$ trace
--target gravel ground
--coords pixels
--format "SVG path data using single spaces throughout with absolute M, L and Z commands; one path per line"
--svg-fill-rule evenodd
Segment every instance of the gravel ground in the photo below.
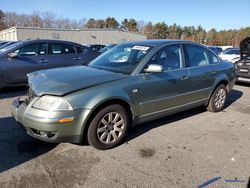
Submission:
M 26 87 L 16 87 L 0 91 L 0 182 L 1 188 L 8 187 L 85 187 L 180 187 L 196 187 L 210 180 L 214 182 L 205 187 L 233 187 L 246 188 L 248 183 L 250 174 L 250 85 L 236 85 L 230 95 L 226 107 L 222 112 L 216 113 L 207 112 L 202 107 L 137 126 L 131 130 L 125 143 L 120 146 L 108 151 L 99 151 L 87 145 L 76 145 L 67 143 L 55 144 L 41 142 L 26 135 L 25 130 L 15 122 L 10 113 L 10 105 L 14 98 L 24 95 L 26 91 Z M 236 182 L 227 182 L 232 179 Z

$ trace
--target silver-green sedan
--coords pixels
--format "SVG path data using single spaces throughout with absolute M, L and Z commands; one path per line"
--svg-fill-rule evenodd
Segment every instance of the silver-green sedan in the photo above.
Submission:
M 199 44 L 187 41 L 171 40 L 146 40 L 121 44 L 104 53 L 87 66 L 83 66 L 45 70 L 35 72 L 28 74 L 29 88 L 28 96 L 22 99 L 16 99 L 12 105 L 12 113 L 16 120 L 26 128 L 28 134 L 38 139 L 51 142 L 65 142 L 80 143 L 86 138 L 91 145 L 99 149 L 108 149 L 116 146 L 121 143 L 131 126 L 168 115 L 200 106 L 206 106 L 209 111 L 217 112 L 223 109 L 229 92 L 234 84 L 235 76 L 235 69 L 232 63 L 222 61 L 218 56 L 206 47 Z

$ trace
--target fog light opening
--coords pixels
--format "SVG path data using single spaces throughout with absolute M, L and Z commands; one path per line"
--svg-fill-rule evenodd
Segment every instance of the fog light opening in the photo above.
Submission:
M 48 136 L 47 132 L 43 131 L 40 131 L 40 135 L 43 137 L 48 137 Z
M 42 131 L 31 128 L 31 132 L 32 130 L 33 134 L 38 135 L 45 138 L 51 138 L 55 136 L 56 134 L 56 132 L 44 131 Z

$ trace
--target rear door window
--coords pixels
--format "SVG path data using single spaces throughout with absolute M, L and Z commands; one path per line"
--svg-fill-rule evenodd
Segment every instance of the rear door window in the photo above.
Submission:
M 76 51 L 73 45 L 60 43 L 51 43 L 50 46 L 50 54 L 54 55 L 69 54 L 75 54 L 76 52 Z
M 209 65 L 209 60 L 208 55 L 205 48 L 203 48 L 199 46 L 193 45 L 188 45 L 190 44 L 186 45 L 185 46 L 187 52 L 187 56 L 188 62 L 190 67 L 197 67 L 202 66 Z

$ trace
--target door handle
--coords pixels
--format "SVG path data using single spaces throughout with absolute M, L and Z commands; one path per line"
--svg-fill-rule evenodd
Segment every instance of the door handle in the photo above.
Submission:
M 180 79 L 183 81 L 185 81 L 189 80 L 189 77 L 188 76 L 184 76 Z
M 80 57 L 75 57 L 72 59 L 77 60 L 83 59 Z
M 41 63 L 45 63 L 49 61 L 45 59 L 40 60 L 37 62 Z

